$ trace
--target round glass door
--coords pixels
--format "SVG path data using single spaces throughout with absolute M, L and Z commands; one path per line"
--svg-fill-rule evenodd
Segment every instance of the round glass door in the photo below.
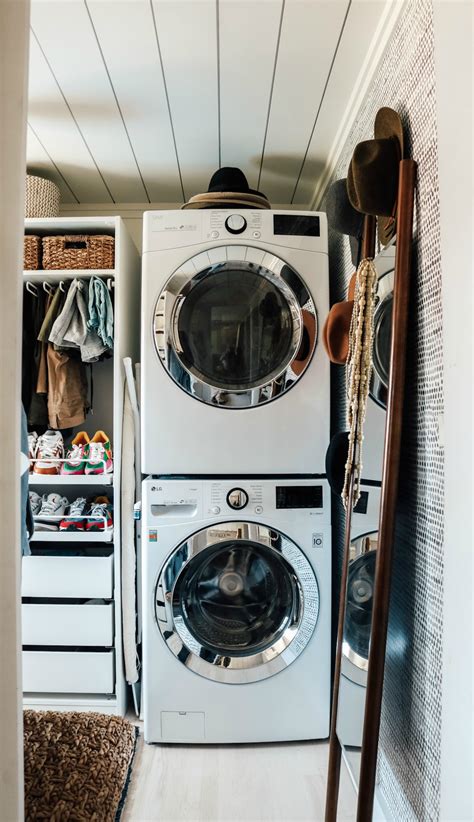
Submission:
M 159 298 L 155 309 L 154 334 L 156 348 L 161 361 L 174 380 L 192 396 L 202 401 L 228 408 L 253 406 L 271 400 L 288 390 L 301 375 L 312 357 L 316 344 L 316 313 L 308 291 L 299 276 L 275 255 L 262 255 L 262 263 L 258 264 L 245 259 L 248 249 L 218 249 L 224 261 L 212 264 L 206 252 L 188 262 L 171 277 Z M 193 273 L 187 274 L 191 262 Z
M 271 676 L 291 663 L 305 647 L 315 627 L 319 610 L 319 594 L 316 579 L 308 561 L 297 546 L 286 537 L 264 526 L 248 523 L 225 523 L 204 530 L 194 535 L 176 549 L 160 573 L 156 591 L 156 618 L 163 637 L 172 651 L 184 665 L 207 678 L 229 683 L 250 682 Z
M 362 672 L 367 672 L 371 631 L 376 555 L 378 536 L 378 532 L 374 532 L 358 538 L 351 543 L 349 563 L 342 651 L 343 655 L 342 669 L 344 674 L 350 678 L 354 679 L 354 671 L 351 675 L 344 658 Z

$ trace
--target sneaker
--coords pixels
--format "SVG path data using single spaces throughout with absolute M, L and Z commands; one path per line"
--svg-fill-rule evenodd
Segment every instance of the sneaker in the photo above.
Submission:
M 43 499 L 38 493 L 34 491 L 30 491 L 29 496 L 30 504 L 33 517 L 36 517 L 39 513 L 41 509 L 42 505 Z
M 87 500 L 83 497 L 79 497 L 71 503 L 67 516 L 60 521 L 59 528 L 60 531 L 84 531 L 86 522 L 85 515 L 85 510 L 87 506 Z
M 113 523 L 112 515 L 113 507 L 109 499 L 105 496 L 98 496 L 90 505 L 89 509 L 87 512 L 88 518 L 85 527 L 87 531 L 103 531 L 105 528 L 108 529 L 112 527 Z
M 109 473 L 113 471 L 112 450 L 110 440 L 103 431 L 97 431 L 90 442 L 85 470 L 85 474 L 94 474 Z
M 64 458 L 64 444 L 62 435 L 59 431 L 49 430 L 39 437 L 37 442 L 36 459 L 33 470 L 35 474 L 52 475 L 59 473 L 61 464 L 60 460 Z
M 38 439 L 38 435 L 36 431 L 28 432 L 28 448 L 30 463 L 30 472 L 33 470 L 34 464 L 32 461 L 36 458 L 37 450 Z
M 41 508 L 39 512 L 35 517 L 35 529 L 39 531 L 54 531 L 58 530 L 58 524 L 62 519 L 69 505 L 69 501 L 64 497 L 57 493 L 52 493 L 48 495 L 43 495 Z
M 62 464 L 61 471 L 61 475 L 83 475 L 85 471 L 89 442 L 90 442 L 88 434 L 82 430 L 75 436 L 67 450 L 66 457 L 67 461 Z

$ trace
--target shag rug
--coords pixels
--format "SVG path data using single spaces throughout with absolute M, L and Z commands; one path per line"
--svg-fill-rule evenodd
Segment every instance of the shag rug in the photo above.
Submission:
M 51 822 L 115 822 L 120 819 L 129 783 L 138 733 L 138 729 L 125 719 L 90 712 L 39 712 L 28 710 L 24 712 L 25 817 L 26 821 L 47 820 Z

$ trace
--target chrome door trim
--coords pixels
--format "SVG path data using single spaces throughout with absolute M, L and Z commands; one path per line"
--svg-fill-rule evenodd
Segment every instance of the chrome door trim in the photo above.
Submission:
M 309 364 L 316 348 L 318 335 L 317 313 L 309 291 L 301 277 L 292 267 L 275 255 L 261 251 L 261 262 L 246 259 L 249 250 L 255 251 L 254 246 L 223 246 L 211 249 L 212 253 L 200 252 L 183 263 L 171 276 L 161 292 L 155 305 L 152 330 L 155 349 L 164 368 L 177 385 L 194 398 L 210 405 L 229 409 L 253 407 L 266 403 L 285 393 L 299 380 Z M 185 362 L 181 356 L 183 352 L 178 333 L 178 319 L 182 304 L 193 288 L 208 275 L 230 265 L 253 270 L 267 279 L 284 295 L 293 319 L 293 334 L 289 353 L 284 362 L 264 379 L 243 389 L 236 388 L 226 389 L 212 384 L 207 377 Z M 299 284 L 301 293 L 297 294 L 287 282 L 285 277 Z M 216 264 L 216 252 L 221 252 L 222 260 Z
M 392 299 L 394 283 L 394 268 L 381 276 L 378 281 L 377 304 L 374 313 L 374 335 L 373 358 L 373 365 L 369 390 L 371 398 L 381 407 L 385 410 L 387 406 L 388 378 L 384 373 L 377 355 L 377 336 L 386 308 L 387 299 Z
M 234 521 L 213 524 L 188 537 L 169 556 L 158 575 L 154 590 L 154 614 L 161 635 L 174 656 L 189 669 L 210 680 L 231 684 L 241 684 L 263 680 L 285 669 L 301 654 L 311 638 L 318 620 L 320 605 L 319 590 L 315 574 L 307 558 L 294 542 L 278 531 L 262 524 L 243 521 Z M 222 656 L 209 651 L 193 636 L 183 619 L 176 593 L 177 582 L 193 557 L 220 543 L 225 544 L 240 540 L 256 543 L 280 554 L 288 565 L 294 577 L 297 603 L 295 611 L 275 642 L 260 652 L 246 656 Z

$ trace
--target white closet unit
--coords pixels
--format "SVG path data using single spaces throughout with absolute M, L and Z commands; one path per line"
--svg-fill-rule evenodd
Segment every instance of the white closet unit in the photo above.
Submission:
M 44 236 L 59 234 L 106 234 L 115 236 L 115 268 L 105 270 L 68 270 L 24 271 L 24 280 L 41 288 L 43 282 L 54 284 L 76 278 L 87 279 L 94 275 L 106 280 L 113 293 L 114 315 L 114 346 L 113 357 L 93 365 L 93 413 L 73 431 L 86 430 L 91 437 L 98 428 L 110 435 L 113 452 L 113 474 L 89 476 L 46 476 L 30 474 L 30 489 L 42 495 L 57 491 L 71 500 L 79 496 L 107 495 L 113 502 L 113 529 L 95 532 L 36 532 L 31 542 L 32 556 L 22 558 L 23 691 L 25 706 L 40 709 L 71 710 L 94 710 L 124 716 L 126 709 L 126 686 L 123 669 L 121 578 L 121 474 L 122 428 L 125 378 L 122 358 L 130 356 L 135 363 L 139 355 L 140 261 L 138 253 L 121 218 L 117 217 L 26 219 L 24 232 Z

